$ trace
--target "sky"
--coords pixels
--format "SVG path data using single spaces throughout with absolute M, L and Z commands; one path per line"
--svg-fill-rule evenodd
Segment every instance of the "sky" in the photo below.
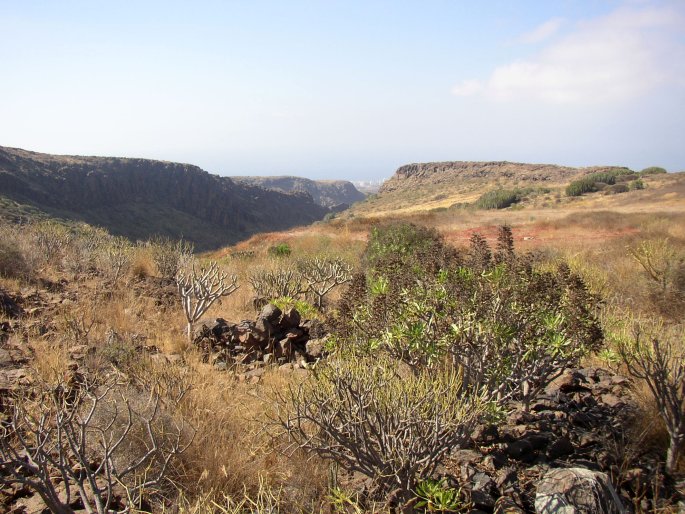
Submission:
M 296 175 L 319 179 L 376 180 L 390 176 L 398 166 L 413 162 L 456 160 L 501 160 L 572 165 L 625 165 L 637 170 L 656 164 L 672 171 L 685 170 L 685 0 L 430 0 L 154 1 L 0 0 L 0 145 L 50 153 L 148 158 L 193 163 L 212 173 L 224 175 Z

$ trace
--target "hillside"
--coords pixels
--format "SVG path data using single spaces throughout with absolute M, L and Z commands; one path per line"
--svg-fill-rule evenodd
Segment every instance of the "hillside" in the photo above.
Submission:
M 615 168 L 614 166 L 601 166 L 582 168 L 577 168 L 546 164 L 515 163 L 503 161 L 482 162 L 450 161 L 446 162 L 414 163 L 402 166 L 380 188 L 377 197 L 355 208 L 355 212 L 379 214 L 398 213 L 449 207 L 455 204 L 473 202 L 482 194 L 493 189 L 527 187 L 549 189 L 564 186 L 578 176 Z
M 236 176 L 230 178 L 235 182 L 277 190 L 289 193 L 294 192 L 306 192 L 310 194 L 315 202 L 322 206 L 339 210 L 341 205 L 349 206 L 356 202 L 364 200 L 366 196 L 358 190 L 351 182 L 342 180 L 313 180 L 301 177 L 287 176 L 260 177 L 256 176 Z
M 105 157 L 59 156 L 33 152 L 0 146 L 0 215 L 15 217 L 37 211 L 53 216 L 85 222 L 105 227 L 113 233 L 134 239 L 145 238 L 157 234 L 177 238 L 182 237 L 195 243 L 197 249 L 209 249 L 235 242 L 265 230 L 283 230 L 322 219 L 329 210 L 314 202 L 309 194 L 301 192 L 285 193 L 244 183 L 237 183 L 229 178 L 212 175 L 196 166 L 155 160 Z

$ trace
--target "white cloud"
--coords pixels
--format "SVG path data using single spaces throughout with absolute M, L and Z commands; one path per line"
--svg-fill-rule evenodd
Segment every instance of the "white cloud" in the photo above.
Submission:
M 574 30 L 547 46 L 531 58 L 518 60 L 496 68 L 480 88 L 464 86 L 478 81 L 466 80 L 452 90 L 458 95 L 481 93 L 493 99 L 504 100 L 534 99 L 552 103 L 595 103 L 628 101 L 639 97 L 664 84 L 675 84 L 681 87 L 685 81 L 685 48 L 681 40 L 685 25 L 683 11 L 673 8 L 621 8 L 603 17 L 578 23 Z M 542 25 L 528 35 L 538 32 L 537 37 L 543 36 Z
M 452 92 L 455 96 L 470 96 L 479 92 L 482 90 L 483 86 L 480 81 L 476 80 L 464 80 L 458 84 L 453 87 Z
M 563 22 L 563 19 L 557 17 L 549 20 L 543 23 L 534 29 L 522 35 L 518 39 L 519 42 L 527 44 L 533 44 L 541 42 L 549 38 L 559 30 Z

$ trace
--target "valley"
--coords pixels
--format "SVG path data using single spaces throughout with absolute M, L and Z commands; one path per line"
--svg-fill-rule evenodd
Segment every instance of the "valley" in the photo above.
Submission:
M 155 481 L 143 487 L 125 475 L 113 486 L 97 471 L 91 477 L 102 488 L 81 493 L 63 484 L 79 480 L 76 472 L 59 482 L 31 471 L 34 482 L 0 487 L 0 510 L 38 513 L 55 504 L 78 513 L 84 500 L 104 499 L 119 511 L 139 504 L 141 511 L 218 512 L 298 512 L 545 512 L 546 490 L 561 495 L 578 486 L 588 493 L 574 500 L 590 509 L 632 508 L 636 512 L 676 512 L 683 493 L 683 463 L 673 427 L 636 366 L 651 362 L 640 334 L 660 343 L 673 389 L 682 387 L 682 317 L 685 312 L 685 173 L 638 173 L 616 167 L 573 168 L 507 163 L 429 163 L 402 167 L 376 194 L 322 220 L 328 209 L 315 203 L 310 193 L 272 192 L 281 179 L 223 179 L 185 165 L 153 161 L 48 156 L 5 148 L 0 171 L 0 406 L 9 430 L 28 430 L 35 408 L 50 419 L 73 408 L 95 408 L 101 417 L 61 429 L 116 430 L 127 450 L 112 449 L 118 460 L 134 465 L 138 443 L 155 450 L 140 463 Z M 9 438 L 0 447 L 0 485 L 20 467 Z M 54 454 L 106 463 L 95 443 L 77 453 L 52 439 Z M 489 191 L 516 191 L 514 201 L 504 208 L 485 208 L 478 200 Z M 570 183 L 597 175 L 626 186 L 594 182 L 590 191 L 568 196 Z M 114 407 L 132 410 L 131 428 L 110 413 Z M 431 462 L 406 475 L 405 463 L 430 458 Z M 40 494 L 35 483 L 49 483 L 58 500 Z M 383 437 L 395 440 L 392 461 Z M 149 423 L 150 437 L 132 436 Z M 48 457 L 24 442 L 35 459 Z M 287 219 L 271 221 L 282 212 L 295 213 Z M 410 487 L 397 486 L 397 476 L 412 483 Z

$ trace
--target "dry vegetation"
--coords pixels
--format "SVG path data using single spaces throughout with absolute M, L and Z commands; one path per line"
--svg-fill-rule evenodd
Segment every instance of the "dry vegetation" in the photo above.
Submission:
M 680 176 L 644 176 L 646 189 L 615 196 L 565 197 L 553 188 L 504 211 L 482 211 L 450 205 L 478 198 L 459 191 L 394 212 L 405 198 L 375 211 L 373 199 L 349 217 L 284 233 L 260 235 L 223 251 L 192 257 L 189 247 L 159 240 L 134 245 L 87 226 L 68 227 L 51 222 L 19 227 L 6 224 L 0 227 L 0 290 L 23 298 L 25 311 L 21 321 L 0 315 L 16 329 L 5 341 L 23 349 L 30 371 L 21 381 L 23 390 L 73 386 L 75 356 L 89 379 L 114 380 L 137 405 L 153 399 L 164 404 L 163 414 L 169 426 L 183 427 L 187 450 L 174 456 L 163 481 L 140 488 L 142 474 L 131 472 L 136 480 L 122 482 L 117 502 L 159 512 L 363 512 L 353 487 L 360 476 L 339 475 L 330 458 L 373 479 L 372 499 L 387 495 L 396 505 L 408 502 L 409 491 L 442 490 L 439 483 L 419 482 L 419 474 L 430 471 L 447 449 L 428 446 L 426 462 L 408 472 L 405 464 L 426 455 L 406 453 L 399 441 L 391 457 L 373 449 L 383 437 L 402 438 L 382 433 L 374 440 L 374 429 L 364 417 L 346 417 L 344 435 L 353 442 L 331 447 L 330 438 L 311 428 L 321 422 L 321 405 L 326 405 L 332 417 L 347 409 L 355 387 L 381 412 L 399 404 L 395 426 L 400 433 L 407 419 L 425 417 L 424 438 L 438 437 L 458 446 L 484 406 L 461 395 L 462 386 L 444 389 L 441 403 L 427 392 L 432 388 L 423 373 L 411 372 L 416 363 L 444 357 L 421 350 L 409 357 L 404 347 L 397 353 L 409 367 L 382 377 L 389 388 L 381 394 L 376 380 L 361 371 L 366 355 L 352 367 L 330 368 L 313 382 L 297 373 L 266 372 L 258 384 L 244 383 L 204 362 L 184 332 L 191 320 L 184 313 L 174 278 L 196 258 L 198 267 L 216 261 L 216 277 L 235 275 L 233 293 L 208 303 L 204 318 L 221 317 L 235 321 L 254 317 L 256 292 L 249 284 L 254 274 L 294 269 L 306 259 L 354 264 L 358 270 L 371 227 L 382 217 L 392 216 L 433 228 L 453 247 L 465 247 L 477 232 L 495 249 L 498 225 L 508 224 L 519 253 L 534 252 L 536 271 L 552 274 L 562 262 L 581 278 L 589 293 L 603 299 L 597 315 L 607 343 L 599 353 L 583 355 L 584 360 L 637 377 L 635 394 L 640 410 L 657 423 L 625 428 L 631 443 L 622 450 L 628 463 L 631 445 L 656 447 L 665 456 L 670 443 L 668 473 L 683 473 L 683 462 L 674 458 L 674 445 L 684 445 L 682 365 L 684 345 L 682 320 L 685 316 L 685 183 Z M 650 367 L 681 366 L 668 392 L 674 400 L 664 400 L 650 378 Z M 334 315 L 343 289 L 337 286 L 326 298 L 301 296 L 313 310 L 328 307 L 328 315 Z M 450 421 L 453 432 L 436 434 L 429 430 L 436 415 Z M 441 367 L 436 379 L 454 385 L 464 379 Z M 659 323 L 669 328 L 644 342 L 643 331 Z M 359 429 L 369 438 L 364 444 L 368 454 L 354 454 Z M 667 363 L 652 359 L 659 345 L 669 351 Z M 404 319 L 425 314 L 406 310 L 410 302 L 401 306 Z M 390 342 L 406 344 L 405 332 Z M 383 292 L 382 280 L 368 286 Z M 412 379 L 396 382 L 403 372 Z M 294 401 L 298 411 L 285 410 Z M 10 403 L 0 403 L 6 414 Z

